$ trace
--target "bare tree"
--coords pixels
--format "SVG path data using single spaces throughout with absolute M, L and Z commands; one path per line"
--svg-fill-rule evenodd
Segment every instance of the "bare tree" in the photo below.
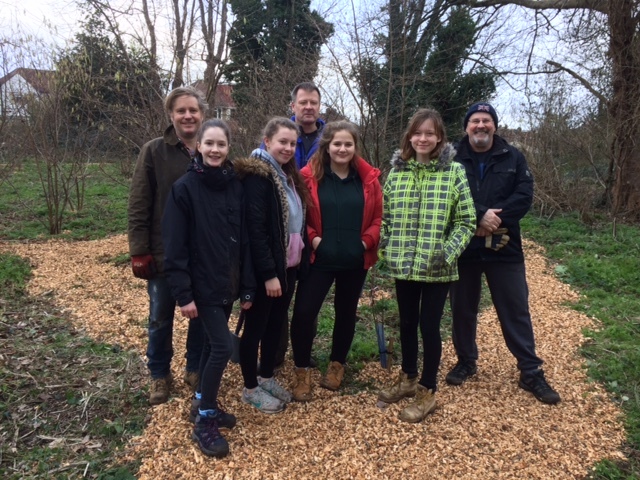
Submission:
M 602 92 L 592 85 L 586 77 L 575 70 L 559 63 L 551 64 L 550 72 L 563 71 L 577 78 L 589 91 L 605 104 L 612 127 L 612 138 L 610 146 L 610 171 L 607 183 L 611 198 L 613 215 L 623 217 L 633 221 L 640 221 L 640 184 L 636 181 L 640 176 L 640 152 L 635 143 L 640 134 L 640 119 L 638 113 L 640 105 L 640 40 L 637 34 L 640 17 L 640 0 L 459 0 L 458 3 L 468 5 L 474 8 L 500 7 L 508 5 L 513 5 L 539 12 L 569 11 L 579 15 L 584 15 L 591 21 L 603 20 L 607 27 L 608 43 L 608 52 L 611 69 L 610 92 Z
M 203 55 L 206 66 L 203 81 L 206 88 L 206 99 L 212 109 L 215 105 L 215 93 L 220 79 L 222 75 L 222 67 L 226 61 L 227 44 L 228 12 L 229 6 L 227 0 L 207 1 L 199 0 L 199 6 L 202 37 L 205 49 Z

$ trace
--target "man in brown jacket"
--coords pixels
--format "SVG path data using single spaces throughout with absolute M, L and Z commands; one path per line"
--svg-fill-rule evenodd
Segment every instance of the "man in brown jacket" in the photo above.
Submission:
M 184 174 L 196 151 L 196 138 L 208 105 L 199 92 L 191 87 L 178 87 L 170 92 L 165 100 L 165 109 L 172 123 L 165 131 L 163 136 L 150 141 L 143 146 L 137 160 L 131 183 L 128 210 L 128 238 L 134 276 L 148 280 L 148 293 L 150 301 L 147 357 L 151 380 L 149 403 L 155 405 L 168 401 L 172 379 L 170 364 L 173 354 L 172 338 L 175 304 L 167 281 L 163 273 L 163 250 L 161 224 L 164 208 L 173 183 Z M 200 318 L 189 320 L 187 342 L 185 382 L 195 391 L 198 385 L 199 363 L 205 337 Z

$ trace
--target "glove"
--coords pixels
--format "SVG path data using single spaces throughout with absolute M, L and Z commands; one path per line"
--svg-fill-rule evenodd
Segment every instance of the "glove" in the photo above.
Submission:
M 131 259 L 132 270 L 135 277 L 148 280 L 154 277 L 156 273 L 156 267 L 154 259 L 152 255 L 148 254 L 144 255 L 140 255 L 132 256 Z
M 485 237 L 485 247 L 497 251 L 504 247 L 511 238 L 507 235 L 508 229 L 504 228 L 497 228 L 492 234 Z

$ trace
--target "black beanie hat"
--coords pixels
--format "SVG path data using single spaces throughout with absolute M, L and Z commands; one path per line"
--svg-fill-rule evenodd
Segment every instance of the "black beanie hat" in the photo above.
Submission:
M 487 113 L 491 116 L 495 125 L 496 129 L 498 128 L 498 117 L 496 112 L 492 105 L 486 102 L 478 102 L 470 106 L 464 118 L 463 123 L 463 129 L 467 130 L 466 129 L 469 119 L 473 114 L 478 112 Z

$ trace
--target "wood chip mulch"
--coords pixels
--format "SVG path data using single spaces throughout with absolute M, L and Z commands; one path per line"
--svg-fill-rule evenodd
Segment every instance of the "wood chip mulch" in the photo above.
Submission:
M 456 361 L 450 340 L 444 343 L 437 410 L 419 425 L 402 424 L 396 417 L 404 402 L 381 411 L 376 406 L 376 391 L 346 396 L 315 387 L 313 402 L 290 405 L 283 414 L 264 415 L 240 402 L 241 377 L 238 365 L 229 364 L 220 392 L 222 406 L 240 419 L 236 428 L 226 434 L 232 453 L 222 461 L 205 457 L 190 438 L 191 426 L 187 419 L 189 392 L 180 382 L 169 403 L 150 409 L 150 420 L 143 434 L 128 445 L 126 457 L 142 459 L 139 479 L 188 478 L 245 479 L 309 479 L 428 478 L 483 479 L 506 478 L 551 479 L 583 478 L 599 459 L 625 459 L 621 450 L 625 437 L 620 411 L 601 386 L 588 380 L 579 347 L 585 341 L 582 330 L 598 328 L 593 320 L 565 306 L 578 295 L 552 275 L 540 247 L 526 242 L 530 302 L 539 356 L 545 360 L 546 377 L 563 398 L 558 406 L 543 405 L 517 386 L 518 372 L 513 358 L 505 347 L 493 308 L 481 314 L 478 335 L 480 354 L 477 375 L 458 388 L 446 385 L 443 377 Z M 75 327 L 97 340 L 136 350 L 144 357 L 148 308 L 146 284 L 132 277 L 128 266 L 116 266 L 106 261 L 128 251 L 125 235 L 87 242 L 1 243 L 0 251 L 9 251 L 31 260 L 35 274 L 28 287 L 31 295 L 49 295 L 69 312 Z M 176 319 L 173 371 L 175 379 L 182 379 L 186 322 Z M 389 374 L 372 362 L 359 374 L 361 379 L 381 386 L 396 377 L 398 366 Z M 292 378 L 292 365 L 289 359 L 280 378 L 287 382 Z M 314 370 L 313 379 L 316 386 L 321 374 Z

